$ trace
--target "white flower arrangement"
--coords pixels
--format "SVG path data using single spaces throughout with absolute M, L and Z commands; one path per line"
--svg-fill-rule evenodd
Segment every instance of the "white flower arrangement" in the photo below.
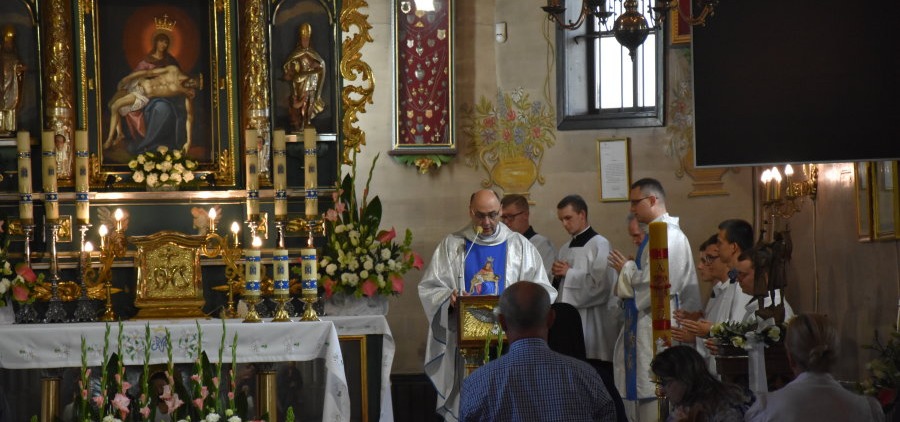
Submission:
M 164 185 L 176 186 L 193 181 L 195 177 L 194 172 L 198 166 L 198 162 L 187 157 L 182 150 L 169 148 L 165 146 L 160 146 L 154 151 L 147 151 L 138 155 L 127 164 L 132 171 L 132 180 L 137 183 L 144 183 L 151 188 L 155 188 Z
M 718 340 L 719 344 L 727 346 L 731 346 L 745 350 L 751 350 L 758 344 L 763 343 L 765 347 L 775 344 L 783 339 L 784 330 L 781 324 L 776 323 L 770 318 L 764 321 L 742 322 L 730 321 L 714 324 L 710 329 L 710 336 Z

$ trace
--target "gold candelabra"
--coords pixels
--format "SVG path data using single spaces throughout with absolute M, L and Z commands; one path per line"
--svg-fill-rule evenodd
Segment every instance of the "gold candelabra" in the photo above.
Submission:
M 98 230 L 101 242 L 100 249 L 100 261 L 101 265 L 98 277 L 98 283 L 103 283 L 106 292 L 104 313 L 100 316 L 99 320 L 105 322 L 117 321 L 117 316 L 114 311 L 111 300 L 111 295 L 116 292 L 112 287 L 112 266 L 116 258 L 125 256 L 127 249 L 127 242 L 123 225 L 123 212 L 118 208 L 115 212 L 116 227 L 114 233 L 108 233 L 108 229 L 105 225 L 101 225 Z
M 228 303 L 223 312 L 224 318 L 238 318 L 236 307 L 235 294 L 240 291 L 243 281 L 242 270 L 237 263 L 241 255 L 240 243 L 238 235 L 240 229 L 236 222 L 231 226 L 231 239 L 227 240 L 217 233 L 215 221 L 216 217 L 215 209 L 210 209 L 210 225 L 205 241 L 200 251 L 201 255 L 210 258 L 222 257 L 225 269 L 226 282 L 224 288 L 227 289 Z M 221 288 L 213 288 L 221 291 Z
M 760 178 L 761 186 L 761 194 L 764 214 L 768 220 L 764 222 L 764 226 L 768 226 L 768 237 L 773 236 L 776 230 L 776 222 L 778 218 L 789 219 L 801 209 L 806 197 L 815 202 L 817 193 L 818 181 L 818 170 L 816 164 L 804 164 L 800 166 L 799 175 L 794 169 L 792 165 L 788 164 L 783 167 L 783 172 L 776 166 L 763 171 Z

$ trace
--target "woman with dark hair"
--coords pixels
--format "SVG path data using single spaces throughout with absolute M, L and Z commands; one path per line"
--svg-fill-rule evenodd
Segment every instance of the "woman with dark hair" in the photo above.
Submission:
M 785 341 L 789 363 L 797 378 L 782 388 L 763 397 L 748 411 L 747 421 L 807 420 L 821 422 L 838 421 L 884 421 L 884 414 L 875 398 L 858 395 L 842 387 L 830 374 L 831 367 L 837 359 L 838 349 L 838 339 L 835 327 L 823 314 L 800 314 L 791 320 L 787 327 Z
M 720 422 L 743 421 L 745 413 L 754 400 L 751 393 L 735 385 L 722 383 L 708 371 L 707 362 L 695 349 L 687 346 L 675 346 L 658 353 L 651 363 L 651 369 L 657 376 L 663 392 L 674 409 L 666 421 Z

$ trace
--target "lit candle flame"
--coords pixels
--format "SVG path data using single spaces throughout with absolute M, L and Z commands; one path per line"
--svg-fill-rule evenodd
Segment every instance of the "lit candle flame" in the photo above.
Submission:
M 252 241 L 252 247 L 255 248 L 260 248 L 262 244 L 261 238 L 258 236 L 254 236 L 253 240 Z
M 236 235 L 240 232 L 240 225 L 236 221 L 232 223 L 231 228 L 231 232 Z
M 93 252 L 94 248 L 92 242 L 88 241 L 84 243 L 84 252 L 90 253 Z

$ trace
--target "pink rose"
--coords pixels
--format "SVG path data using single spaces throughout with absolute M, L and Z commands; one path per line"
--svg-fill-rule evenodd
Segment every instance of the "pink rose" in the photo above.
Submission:
M 376 294 L 378 288 L 376 283 L 370 279 L 364 282 L 361 287 L 362 291 L 365 296 L 371 297 Z
M 398 294 L 403 292 L 404 285 L 404 281 L 401 275 L 395 274 L 391 274 L 390 279 L 392 286 L 392 291 L 398 293 Z
M 326 295 L 326 298 L 329 298 L 333 295 L 334 291 L 335 281 L 330 278 L 326 277 L 323 281 L 325 291 Z
M 34 283 L 37 277 L 31 268 L 27 264 L 23 263 L 18 263 L 15 268 L 16 274 L 21 276 L 28 283 Z
M 382 243 L 387 243 L 393 240 L 396 236 L 396 232 L 394 228 L 392 227 L 390 231 L 384 230 L 379 233 L 377 237 L 377 240 Z
M 19 302 L 23 303 L 28 301 L 30 292 L 28 288 L 22 285 L 17 285 L 12 286 L 12 291 L 14 299 Z

